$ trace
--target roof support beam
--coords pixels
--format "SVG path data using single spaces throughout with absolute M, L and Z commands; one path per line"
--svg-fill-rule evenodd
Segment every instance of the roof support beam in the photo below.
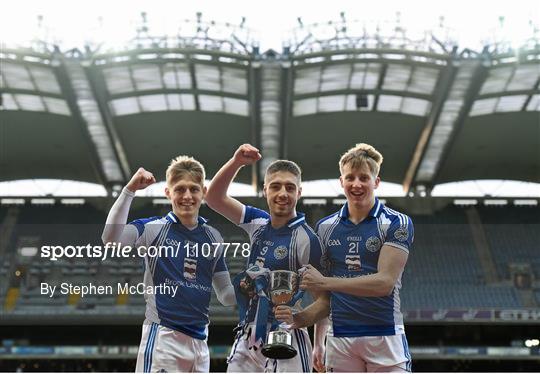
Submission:
M 261 130 L 260 136 L 261 142 L 260 150 L 264 157 L 260 162 L 259 180 L 263 181 L 265 168 L 272 162 L 278 159 L 281 155 L 280 143 L 282 139 L 282 109 L 283 98 L 282 95 L 282 71 L 281 62 L 272 55 L 267 54 L 261 62 L 261 98 L 260 102 Z
M 532 91 L 529 95 L 522 107 L 521 110 L 521 111 L 525 111 L 527 107 L 532 99 L 533 95 L 537 92 L 540 86 L 540 77 L 539 77 L 536 82 Z
M 60 86 L 67 104 L 80 129 L 83 134 L 83 138 L 87 145 L 89 150 L 89 154 L 94 174 L 99 183 L 106 186 L 107 180 L 103 170 L 100 165 L 100 159 L 97 153 L 97 149 L 91 140 L 91 137 L 77 102 L 73 88 L 64 65 L 58 62 L 58 66 L 55 66 L 53 70 Z
M 32 84 L 35 89 L 35 91 L 37 91 L 38 85 L 37 85 L 33 75 L 28 66 L 24 66 L 25 71 L 26 70 Z M 47 111 L 49 111 L 49 109 L 42 95 L 40 95 L 39 98 L 44 108 L 46 108 Z
M 478 59 L 468 59 L 455 62 L 458 68 L 440 112 L 435 122 L 418 167 L 415 171 L 413 185 L 424 184 L 430 188 L 435 184 L 436 178 L 447 156 L 452 143 L 464 123 L 481 88 L 487 76 L 487 69 L 485 65 L 484 59 L 481 55 Z M 410 182 L 405 190 L 408 192 L 412 186 Z
M 433 104 L 429 115 L 421 133 L 403 182 L 403 188 L 406 193 L 408 193 L 418 170 L 418 168 L 423 157 L 434 127 L 439 117 L 443 107 L 444 102 L 446 101 L 448 94 L 456 73 L 457 69 L 452 60 L 450 60 L 444 69 L 440 74 L 433 97 L 434 97 Z
M 481 56 L 477 64 L 474 68 L 473 77 L 471 81 L 465 97 L 464 104 L 456 121 L 447 143 L 445 145 L 442 150 L 438 166 L 432 179 L 430 185 L 434 185 L 441 170 L 441 168 L 448 156 L 451 147 L 469 114 L 480 91 L 488 75 L 487 61 L 483 61 Z
M 386 74 L 388 66 L 388 65 L 389 64 L 386 63 L 382 64 L 377 85 L 377 92 L 375 96 L 372 111 L 375 112 L 378 110 L 378 105 L 379 99 Z
M 261 95 L 261 71 L 259 62 L 251 62 L 248 72 L 248 86 L 249 108 L 249 113 L 251 129 L 251 144 L 260 149 L 261 145 L 261 113 L 260 109 Z M 251 174 L 251 179 L 252 185 L 257 194 L 260 192 L 260 186 L 261 184 L 258 178 L 260 171 L 260 163 L 258 162 L 252 165 Z
M 110 100 L 125 98 L 139 97 L 141 96 L 161 94 L 192 94 L 195 98 L 199 95 L 203 95 L 218 96 L 225 98 L 234 98 L 242 100 L 246 100 L 246 95 L 242 93 L 234 93 L 228 92 L 207 90 L 193 89 L 154 89 L 150 90 L 137 90 L 111 95 L 108 96 Z M 143 111 L 139 106 L 139 112 L 143 112 Z
M 405 86 L 408 89 L 412 83 L 413 77 L 417 68 L 417 66 L 415 65 L 411 67 L 410 73 Z M 403 111 L 403 107 L 405 100 L 401 100 L 400 108 L 399 111 L 401 112 Z
M 61 68 L 65 71 L 67 79 L 66 81 L 72 94 L 66 96 L 73 98 L 69 100 L 71 109 L 80 114 L 80 118 L 87 130 L 93 145 L 99 161 L 99 169 L 104 177 L 104 180 L 107 185 L 112 185 L 116 183 L 123 183 L 126 179 L 125 171 L 122 169 L 121 164 L 114 151 L 113 143 L 109 136 L 106 125 L 88 78 L 79 58 L 75 52 L 74 56 L 60 56 L 61 62 Z
M 128 68 L 129 76 L 132 86 L 135 92 L 138 90 L 138 89 L 135 78 L 134 79 L 133 72 L 133 66 L 129 66 Z M 136 97 L 137 107 L 138 105 L 138 111 L 141 112 L 143 111 L 142 108 L 139 97 Z
M 307 93 L 303 94 L 295 95 L 295 100 L 300 100 L 308 98 L 317 98 L 325 96 L 343 95 L 356 94 L 360 93 L 368 95 L 374 95 L 378 104 L 380 94 L 381 95 L 392 95 L 406 97 L 415 98 L 423 100 L 432 100 L 432 95 L 422 94 L 417 93 L 413 92 L 409 92 L 402 90 L 391 90 L 378 88 L 374 89 L 351 89 L 347 88 L 347 89 L 334 90 L 330 90 L 322 92 L 318 91 L 314 91 L 313 93 Z
M 100 110 L 104 123 L 113 146 L 114 152 L 124 175 L 126 181 L 130 179 L 133 172 L 129 164 L 126 152 L 114 125 L 114 121 L 108 104 L 110 99 L 106 86 L 103 75 L 98 72 L 97 67 L 95 67 L 86 70 L 90 78 L 89 82 L 91 86 Z
M 192 88 L 194 92 L 195 109 L 196 111 L 200 111 L 200 103 L 199 99 L 198 86 L 196 76 L 195 67 L 195 63 L 191 56 L 188 56 L 188 64 L 190 75 L 192 82 Z
M 290 62 L 282 62 L 282 91 L 281 98 L 282 116 L 281 131 L 282 135 L 281 140 L 282 149 L 281 147 L 280 157 L 284 159 L 288 159 L 288 146 L 289 132 L 291 131 L 290 124 L 293 112 L 294 100 L 294 70 Z

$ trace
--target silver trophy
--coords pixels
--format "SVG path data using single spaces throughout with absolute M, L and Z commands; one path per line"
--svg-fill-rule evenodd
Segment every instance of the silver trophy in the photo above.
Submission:
M 285 305 L 291 302 L 298 289 L 298 276 L 295 272 L 282 270 L 278 270 L 269 272 L 269 296 L 274 306 Z M 281 322 L 277 330 L 269 332 L 267 342 L 262 349 L 262 354 L 268 358 L 277 359 L 287 359 L 295 357 L 297 353 L 296 349 L 292 346 L 292 336 L 289 330 L 290 326 L 284 322 Z

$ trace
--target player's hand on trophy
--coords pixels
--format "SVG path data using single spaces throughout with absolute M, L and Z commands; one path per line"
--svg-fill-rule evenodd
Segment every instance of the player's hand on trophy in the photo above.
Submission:
M 238 164 L 243 166 L 252 164 L 256 162 L 262 158 L 259 150 L 255 147 L 249 144 L 242 144 L 236 151 L 233 157 L 234 161 Z
M 137 171 L 132 177 L 126 186 L 129 191 L 133 192 L 144 189 L 152 184 L 156 183 L 156 180 L 152 173 L 144 169 L 145 168 L 140 167 Z
M 313 351 L 313 365 L 316 371 L 319 372 L 326 372 L 325 363 L 325 353 L 324 346 L 318 344 L 314 346 Z
M 276 320 L 286 323 L 290 329 L 292 329 L 297 328 L 295 324 L 293 313 L 291 307 L 286 305 L 278 305 L 273 309 Z
M 324 291 L 325 282 L 326 278 L 315 268 L 311 265 L 306 265 L 301 278 L 300 288 L 304 290 L 315 291 Z
M 255 291 L 253 283 L 251 279 L 252 278 L 246 277 L 239 282 L 240 290 L 240 292 L 250 298 L 253 298 L 255 295 Z

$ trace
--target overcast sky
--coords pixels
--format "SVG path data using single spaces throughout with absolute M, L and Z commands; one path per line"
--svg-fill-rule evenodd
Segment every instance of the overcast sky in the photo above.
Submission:
M 240 23 L 242 15 L 247 18 L 246 25 L 255 32 L 263 50 L 271 48 L 281 50 L 282 42 L 298 24 L 296 19 L 301 16 L 305 25 L 339 18 L 339 12 L 344 11 L 348 20 L 375 21 L 395 21 L 397 12 L 401 13 L 401 24 L 407 29 L 432 29 L 438 25 L 440 15 L 445 17 L 445 25 L 452 29 L 452 34 L 463 47 L 476 48 L 499 27 L 499 16 L 505 17 L 503 34 L 516 43 L 532 35 L 530 21 L 540 25 L 540 2 L 536 0 L 497 1 L 491 0 L 454 0 L 442 1 L 334 0 L 330 1 L 284 0 L 263 1 L 251 0 L 200 0 L 196 1 L 168 0 L 76 0 L 20 0 L 4 4 L 0 17 L 0 32 L 3 41 L 20 43 L 30 39 L 36 34 L 38 14 L 44 17 L 45 30 L 41 30 L 41 35 L 47 34 L 50 39 L 62 40 L 65 46 L 83 45 L 86 39 L 100 37 L 118 45 L 134 36 L 134 29 L 142 11 L 146 11 L 153 31 L 157 34 L 176 34 L 179 19 L 195 19 L 195 12 L 203 12 L 203 19 L 221 22 Z M 99 17 L 103 17 L 103 27 L 99 29 Z

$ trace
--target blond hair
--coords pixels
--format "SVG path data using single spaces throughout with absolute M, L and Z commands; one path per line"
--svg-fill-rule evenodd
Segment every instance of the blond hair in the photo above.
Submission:
M 172 159 L 166 171 L 166 178 L 167 184 L 172 185 L 181 179 L 188 175 L 196 182 L 202 185 L 204 184 L 205 176 L 205 170 L 203 165 L 192 157 L 186 156 L 179 156 L 173 159 Z
M 339 162 L 340 173 L 343 173 L 344 166 L 350 164 L 352 170 L 360 168 L 365 164 L 367 165 L 374 177 L 377 177 L 379 173 L 381 165 L 383 161 L 383 156 L 371 145 L 364 143 L 358 143 L 358 144 L 343 154 Z

